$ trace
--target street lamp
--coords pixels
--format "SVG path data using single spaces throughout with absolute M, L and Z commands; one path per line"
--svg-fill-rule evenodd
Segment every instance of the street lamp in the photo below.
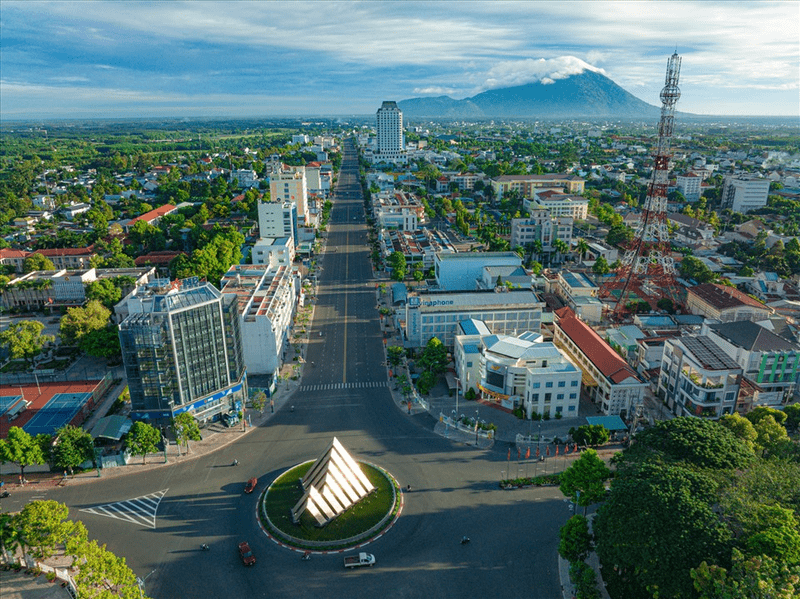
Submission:
M 143 599 L 144 585 L 146 581 L 156 570 L 154 569 L 147 575 L 143 578 L 139 578 L 139 577 L 136 578 L 137 584 L 139 588 L 140 594 L 140 598 Z
M 479 411 L 476 407 L 476 417 L 475 426 L 476 444 L 476 448 L 478 444 L 478 436 L 479 416 Z

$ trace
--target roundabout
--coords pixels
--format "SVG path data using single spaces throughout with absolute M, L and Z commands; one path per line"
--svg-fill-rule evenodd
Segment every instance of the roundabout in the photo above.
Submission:
M 261 526 L 270 537 L 278 543 L 290 549 L 319 552 L 340 551 L 363 545 L 380 536 L 394 524 L 402 509 L 402 496 L 398 482 L 393 476 L 378 466 L 364 462 L 357 463 L 374 487 L 370 493 L 322 527 L 307 513 L 303 513 L 296 524 L 292 517 L 292 509 L 302 497 L 304 492 L 301 482 L 315 462 L 311 460 L 294 466 L 276 478 L 259 498 L 258 513 Z

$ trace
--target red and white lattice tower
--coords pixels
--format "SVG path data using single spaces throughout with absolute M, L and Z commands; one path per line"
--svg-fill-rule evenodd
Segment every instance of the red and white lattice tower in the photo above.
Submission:
M 646 301 L 654 307 L 659 298 L 669 298 L 677 305 L 679 301 L 679 287 L 675 279 L 676 269 L 672 258 L 666 212 L 667 205 L 670 146 L 674 125 L 674 108 L 681 94 L 678 86 L 681 58 L 676 53 L 668 58 L 665 85 L 660 94 L 662 105 L 657 149 L 654 155 L 654 167 L 640 221 L 633 240 L 629 245 L 613 280 L 604 285 L 600 293 L 601 297 L 611 301 L 617 299 L 613 314 L 619 318 L 629 302 L 635 299 Z

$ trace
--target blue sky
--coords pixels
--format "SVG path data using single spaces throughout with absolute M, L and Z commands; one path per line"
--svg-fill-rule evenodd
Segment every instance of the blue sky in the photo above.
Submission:
M 644 101 L 659 106 L 658 94 L 664 83 L 666 60 L 675 49 L 682 57 L 680 111 L 702 114 L 737 115 L 800 115 L 800 2 L 667 2 L 447 2 L 133 2 L 24 2 L 1 0 L 0 5 L 0 119 L 310 115 L 372 114 L 383 100 L 398 100 L 427 95 L 448 95 L 459 100 L 488 89 L 562 77 L 589 67 L 600 71 Z

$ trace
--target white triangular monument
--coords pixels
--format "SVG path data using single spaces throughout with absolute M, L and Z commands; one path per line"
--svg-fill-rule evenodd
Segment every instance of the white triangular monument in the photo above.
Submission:
M 335 436 L 329 445 L 300 482 L 305 493 L 291 511 L 293 522 L 297 524 L 303 512 L 308 511 L 314 518 L 320 527 L 324 526 L 370 493 L 375 488 L 361 470 L 358 464 L 350 455 Z

